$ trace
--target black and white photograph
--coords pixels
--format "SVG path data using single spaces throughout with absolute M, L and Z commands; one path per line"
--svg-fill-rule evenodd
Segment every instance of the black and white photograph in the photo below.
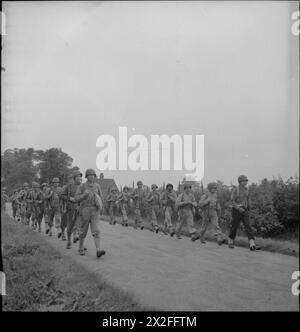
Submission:
M 172 1 L 2 1 L 1 14 L 1 246 L 0 293 L 3 312 L 97 312 L 97 327 L 102 328 L 125 328 L 129 330 L 151 327 L 201 328 L 200 312 L 299 312 L 299 57 L 300 1 Z M 142 320 L 137 313 L 147 313 Z

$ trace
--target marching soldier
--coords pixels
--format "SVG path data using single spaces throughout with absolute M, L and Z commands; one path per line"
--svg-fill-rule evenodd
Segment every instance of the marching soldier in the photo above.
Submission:
M 157 192 L 158 187 L 155 183 L 151 186 L 152 192 L 150 192 L 147 198 L 147 202 L 150 204 L 151 210 L 150 215 L 151 213 L 151 225 L 153 230 L 157 233 L 159 232 L 159 229 L 157 221 L 159 215 L 161 204 L 160 199 L 160 195 L 158 191 Z
M 51 190 L 48 184 L 46 182 L 42 184 L 42 199 L 43 197 L 42 212 L 44 217 L 46 229 L 44 233 L 49 234 L 50 229 L 49 222 L 51 206 L 50 207 L 50 195 Z M 49 198 L 47 198 L 48 196 Z
M 9 200 L 9 198 L 5 191 L 6 190 L 2 190 L 1 197 L 1 210 L 4 211 L 6 210 L 6 204 Z
M 191 236 L 191 240 L 194 241 L 200 238 L 199 234 L 197 234 L 196 230 L 194 227 L 194 220 L 193 222 L 194 217 L 195 209 L 197 205 L 195 198 L 192 192 L 191 191 L 191 185 L 185 184 L 184 187 L 184 192 L 178 196 L 177 200 L 176 201 L 176 206 L 178 209 L 178 214 L 179 218 L 177 227 L 176 232 L 177 238 L 180 239 L 181 237 L 181 230 L 184 224 L 186 223 L 187 225 L 188 231 Z
M 169 232 L 172 237 L 175 233 L 174 226 L 173 228 L 172 221 L 172 216 L 175 210 L 175 204 L 177 199 L 177 195 L 176 194 L 173 190 L 173 185 L 171 184 L 167 184 L 166 189 L 166 190 L 162 195 L 161 200 L 164 210 L 165 215 L 163 233 L 166 234 Z
M 82 174 L 79 170 L 75 170 L 72 175 L 74 181 L 66 185 L 63 189 L 62 194 L 62 198 L 65 199 L 67 212 L 66 211 L 67 225 L 67 242 L 66 249 L 71 249 L 71 237 L 73 232 L 73 243 L 76 243 L 79 239 L 80 216 L 79 209 L 79 205 L 75 199 L 75 195 L 79 186 L 81 185 L 82 179 Z
M 14 190 L 14 192 L 12 196 L 11 203 L 12 201 L 12 208 L 13 216 L 14 220 L 18 220 L 19 216 L 19 206 L 18 202 L 17 198 L 18 200 L 18 194 L 19 196 L 18 190 Z
M 122 226 L 128 226 L 128 218 L 127 214 L 128 214 L 130 198 L 129 189 L 127 186 L 124 186 L 123 190 L 119 197 L 117 202 L 121 204 L 122 220 Z
M 115 225 L 116 223 L 116 214 L 118 206 L 118 190 L 115 188 L 111 188 L 110 193 L 107 197 L 106 201 L 107 201 L 109 212 L 110 217 L 110 221 L 109 224 Z
M 87 234 L 89 226 L 90 225 L 92 236 L 93 236 L 96 249 L 96 254 L 97 258 L 99 258 L 106 253 L 104 250 L 100 250 L 100 214 L 103 209 L 103 198 L 99 184 L 95 182 L 96 176 L 96 172 L 92 169 L 86 169 L 85 176 L 87 181 L 78 187 L 75 196 L 75 200 L 80 203 L 81 220 L 80 224 L 79 245 L 79 255 L 85 255 L 84 246 L 84 240 Z
M 62 239 L 64 241 L 66 240 L 65 231 L 67 227 L 68 221 L 68 199 L 67 197 L 62 195 L 61 197 L 62 199 L 62 215 L 61 219 Z M 65 190 L 65 188 L 69 188 L 69 187 L 73 182 L 73 178 L 71 174 L 69 174 L 67 180 L 67 184 L 62 188 L 62 192 L 66 191 Z
M 200 199 L 199 204 L 200 208 L 202 208 L 203 212 L 203 221 L 202 226 L 200 232 L 200 239 L 201 243 L 206 243 L 204 236 L 206 231 L 209 224 L 210 223 L 214 229 L 215 235 L 217 238 L 218 245 L 222 245 L 226 240 L 226 239 L 220 228 L 218 220 L 219 220 L 219 216 L 221 211 L 221 207 L 218 201 L 217 196 L 217 183 L 209 183 L 207 187 L 208 193 L 203 195 Z
M 248 178 L 244 175 L 240 175 L 238 178 L 238 183 L 239 183 L 238 187 L 234 188 L 231 193 L 232 215 L 232 223 L 229 235 L 229 248 L 234 248 L 234 242 L 236 235 L 237 231 L 241 221 L 242 221 L 244 225 L 245 231 L 248 237 L 250 249 L 252 251 L 258 250 L 261 248 L 255 244 L 254 240 L 255 240 L 253 231 L 250 224 L 249 214 L 250 208 L 249 192 L 247 186 L 248 182 Z
M 29 185 L 26 181 L 23 185 L 23 188 L 20 193 L 18 199 L 19 207 L 20 205 L 20 210 L 21 222 L 25 224 L 25 225 L 29 225 L 30 213 L 28 205 L 27 198 L 29 194 Z
M 38 225 L 38 231 L 41 232 L 41 220 L 42 222 L 41 215 L 41 206 L 43 202 L 43 198 L 41 193 L 39 189 L 39 185 L 37 182 L 33 182 L 32 185 L 32 191 L 29 193 L 28 198 L 28 203 L 30 206 L 32 224 L 32 228 L 35 230 Z
M 62 189 L 59 185 L 60 181 L 59 178 L 55 177 L 52 181 L 53 186 L 52 187 L 48 195 L 45 196 L 45 200 L 49 199 L 50 210 L 49 211 L 49 230 L 48 235 L 52 237 L 52 232 L 53 222 L 54 220 L 55 225 L 56 230 L 57 228 L 57 236 L 59 239 L 62 235 L 61 223 L 62 201 L 61 197 Z
M 138 181 L 137 184 L 138 188 L 134 190 L 134 191 L 131 195 L 132 200 L 133 198 L 134 208 L 134 229 L 138 229 L 138 225 L 142 231 L 144 227 L 141 213 L 141 210 L 145 201 L 146 197 L 146 193 L 144 189 L 143 190 L 143 185 L 142 181 Z

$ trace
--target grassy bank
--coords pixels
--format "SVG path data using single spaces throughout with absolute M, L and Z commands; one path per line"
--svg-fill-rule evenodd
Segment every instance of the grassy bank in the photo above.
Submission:
M 91 273 L 85 271 L 81 266 L 77 265 L 74 261 L 61 256 L 55 249 L 41 238 L 40 235 L 32 231 L 25 226 L 17 223 L 6 214 L 2 214 L 2 252 L 4 271 L 6 275 L 6 290 L 7 296 L 3 296 L 2 311 L 137 311 L 144 310 L 132 296 L 121 291 L 102 281 L 97 277 Z
M 299 240 L 296 236 L 290 239 L 279 239 L 261 238 L 257 237 L 256 242 L 261 248 L 263 250 L 271 252 L 284 254 L 286 255 L 295 256 L 299 257 Z M 247 237 L 242 235 L 238 235 L 235 241 L 236 246 L 245 247 L 249 248 L 249 243 Z M 216 242 L 216 241 L 211 230 L 208 230 L 205 235 L 206 240 Z M 187 228 L 183 226 L 182 233 L 183 235 L 188 236 Z M 145 229 L 151 229 L 150 223 L 147 221 L 145 221 Z M 109 221 L 109 216 L 102 216 L 103 220 Z M 159 220 L 158 223 L 161 228 L 163 224 L 162 220 Z M 195 223 L 195 228 L 200 229 L 199 223 Z M 121 224 L 121 217 L 117 217 L 117 222 Z M 129 219 L 129 224 L 133 226 L 133 220 Z

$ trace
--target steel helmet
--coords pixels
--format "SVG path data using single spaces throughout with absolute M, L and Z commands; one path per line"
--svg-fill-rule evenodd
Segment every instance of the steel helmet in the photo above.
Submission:
M 32 187 L 34 188 L 38 188 L 39 187 L 39 183 L 38 183 L 34 181 L 33 183 L 32 181 Z
M 167 190 L 170 186 L 171 189 L 173 189 L 173 185 L 169 183 L 170 184 L 167 184 L 166 188 Z
M 155 189 L 156 188 L 157 190 L 158 186 L 156 184 L 152 184 L 151 189 Z
M 60 182 L 59 178 L 55 177 L 54 179 L 53 177 L 52 183 L 59 183 Z
M 74 178 L 78 176 L 82 177 L 82 173 L 78 170 L 76 170 L 72 173 L 72 177 Z
M 42 183 L 41 187 L 49 186 L 47 185 L 49 184 L 45 182 L 43 183 Z
M 25 187 L 29 187 L 29 185 L 26 181 L 25 183 L 24 181 L 23 188 Z
M 87 169 L 85 173 L 85 177 L 89 176 L 87 175 L 92 175 L 96 176 L 96 174 L 94 170 L 92 169 Z
M 239 183 L 243 181 L 248 181 L 248 180 L 247 176 L 243 175 L 241 175 L 238 177 L 238 181 Z
M 191 184 L 184 184 L 184 189 L 188 188 L 192 188 Z
M 139 180 L 137 183 L 137 185 L 143 185 L 143 182 Z
M 129 187 L 128 186 L 124 186 L 123 189 L 124 192 L 126 189 L 129 190 Z
M 207 189 L 209 190 L 213 189 L 217 189 L 218 186 L 217 183 L 213 182 L 209 183 L 208 182 Z

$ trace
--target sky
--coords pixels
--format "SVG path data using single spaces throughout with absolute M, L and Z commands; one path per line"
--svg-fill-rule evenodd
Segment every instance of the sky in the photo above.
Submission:
M 298 174 L 299 143 L 299 39 L 291 33 L 291 13 L 297 9 L 297 2 L 227 2 L 165 1 L 59 2 L 3 2 L 3 9 L 6 19 L 6 35 L 2 37 L 2 65 L 6 69 L 1 74 L 2 151 L 8 148 L 24 148 L 47 149 L 58 146 L 74 159 L 73 165 L 82 169 L 93 168 L 98 172 L 96 158 L 101 149 L 95 145 L 99 135 L 113 135 L 118 143 L 118 127 L 128 127 L 128 136 L 139 134 L 150 139 L 150 135 L 205 135 L 204 165 L 205 164 L 203 183 L 220 180 L 227 184 L 236 183 L 238 175 L 246 174 L 251 182 L 258 182 L 266 177 L 281 176 L 285 179 Z M 188 171 L 117 171 L 104 171 L 105 177 L 113 177 L 120 186 L 141 179 L 147 184 L 178 183 Z

